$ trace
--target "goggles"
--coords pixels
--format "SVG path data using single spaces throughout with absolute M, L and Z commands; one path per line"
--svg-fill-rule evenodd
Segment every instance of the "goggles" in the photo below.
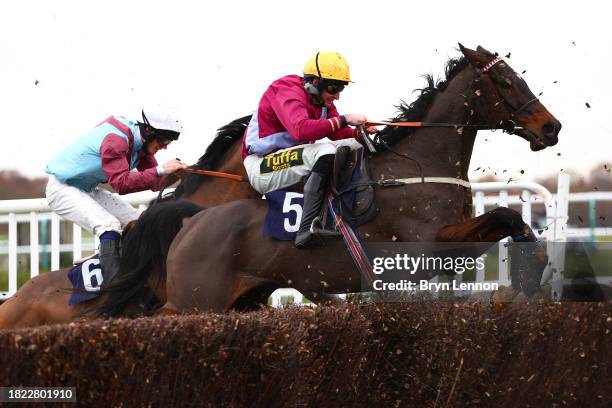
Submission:
M 155 131 L 154 136 L 160 145 L 164 147 L 168 145 L 173 141 L 178 139 L 179 135 L 179 133 L 171 130 L 161 129 L 155 129 Z
M 323 90 L 332 95 L 336 94 L 343 91 L 345 87 L 345 84 L 331 82 L 333 83 L 325 83 L 323 87 Z
M 163 147 L 165 147 L 169 145 L 172 141 L 164 138 L 158 137 L 155 139 L 157 140 L 159 145 Z

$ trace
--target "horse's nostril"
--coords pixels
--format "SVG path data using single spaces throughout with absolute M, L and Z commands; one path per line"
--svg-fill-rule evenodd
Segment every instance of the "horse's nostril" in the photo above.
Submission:
M 544 136 L 549 137 L 554 137 L 558 134 L 560 127 L 556 123 L 552 122 L 546 122 L 548 123 L 544 124 L 542 129 Z

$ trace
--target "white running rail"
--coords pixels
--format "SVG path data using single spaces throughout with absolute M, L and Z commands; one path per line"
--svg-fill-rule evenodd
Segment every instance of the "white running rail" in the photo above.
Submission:
M 0 236 L 0 267 L 3 255 L 8 255 L 8 291 L 0 290 L 0 299 L 6 299 L 17 291 L 18 254 L 30 254 L 30 277 L 38 276 L 40 252 L 50 252 L 50 270 L 60 269 L 60 253 L 72 252 L 74 260 L 81 259 L 83 252 L 94 251 L 98 244 L 90 234 L 83 234 L 80 227 L 73 225 L 73 243 L 60 243 L 60 217 L 50 212 L 45 199 L 0 200 L 0 224 L 8 224 L 8 236 L 4 242 Z M 534 229 L 539 237 L 549 242 L 563 242 L 569 237 L 581 237 L 607 235 L 612 235 L 612 228 L 568 228 L 568 203 L 612 201 L 612 192 L 569 193 L 569 175 L 561 174 L 558 179 L 557 194 L 553 195 L 544 187 L 534 182 L 524 181 L 473 183 L 472 188 L 474 192 L 474 215 L 478 216 L 484 213 L 488 207 L 515 205 L 520 204 L 524 221 L 533 226 L 532 212 L 534 206 L 543 206 L 546 214 L 546 228 L 541 229 L 541 234 L 535 226 Z M 548 267 L 543 278 L 544 282 L 561 278 L 564 259 L 549 252 L 549 257 L 558 262 L 552 267 Z M 156 193 L 144 192 L 123 196 L 127 201 L 143 210 L 151 199 L 156 198 Z M 303 298 L 298 291 L 283 288 L 272 295 L 272 304 L 280 305 L 282 297 L 293 296 L 294 303 L 301 303 Z M 507 262 L 501 262 L 507 255 L 507 248 L 500 244 L 500 284 L 509 284 Z M 29 244 L 18 245 L 17 226 L 22 223 L 29 223 Z M 50 242 L 39 243 L 40 222 L 50 223 Z M 484 282 L 484 270 L 477 270 L 476 282 Z M 513 191 L 519 192 L 521 195 L 508 195 Z M 548 250 L 553 250 L 551 245 Z

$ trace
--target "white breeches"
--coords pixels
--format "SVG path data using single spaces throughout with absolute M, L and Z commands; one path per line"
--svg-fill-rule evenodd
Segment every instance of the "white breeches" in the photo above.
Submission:
M 98 187 L 89 193 L 72 186 L 62 183 L 52 175 L 50 175 L 46 189 L 46 195 L 49 207 L 60 216 L 67 220 L 72 222 L 93 233 L 98 237 L 106 231 L 114 231 L 121 233 L 127 223 L 138 218 L 139 214 L 138 210 L 111 192 Z
M 255 190 L 262 194 L 288 187 L 297 183 L 310 173 L 314 165 L 322 155 L 335 154 L 338 147 L 346 145 L 355 150 L 363 146 L 353 138 L 347 139 L 294 146 L 289 148 L 280 150 L 265 156 L 250 155 L 245 158 L 244 165 L 251 184 Z

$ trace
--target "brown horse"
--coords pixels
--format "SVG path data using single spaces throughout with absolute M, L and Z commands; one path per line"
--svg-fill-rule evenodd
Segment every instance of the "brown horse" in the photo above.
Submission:
M 251 114 L 233 121 L 219 129 L 215 138 L 208 146 L 206 152 L 192 168 L 200 170 L 211 170 L 244 176 L 244 183 L 226 179 L 195 174 L 182 174 L 180 182 L 170 197 L 184 199 L 205 208 L 212 207 L 238 199 L 245 198 L 262 198 L 260 194 L 251 187 L 247 180 L 247 175 L 242 160 L 242 138 L 250 120 Z
M 289 243 L 262 237 L 263 223 L 267 209 L 266 201 L 245 199 L 211 208 L 195 216 L 173 241 L 167 261 L 167 301 L 163 308 L 169 313 L 191 310 L 226 311 L 240 301 L 263 302 L 275 288 L 291 286 L 301 291 L 326 291 L 330 293 L 357 292 L 361 290 L 361 280 L 340 240 L 308 250 L 298 250 Z M 429 85 L 412 105 L 401 107 L 401 113 L 395 121 L 411 121 L 484 124 L 493 126 L 512 120 L 522 128 L 514 133 L 530 142 L 533 151 L 557 144 L 561 124 L 536 98 L 523 80 L 503 61 L 495 61 L 497 57 L 479 46 L 476 51 L 459 46 L 464 57 L 447 63 L 446 80 L 436 84 L 428 77 Z M 516 211 L 506 208 L 499 208 L 472 219 L 472 194 L 469 188 L 455 184 L 421 183 L 377 190 L 379 214 L 375 219 L 359 228 L 359 232 L 368 242 L 426 242 L 447 241 L 492 243 L 508 236 L 525 241 L 536 241 L 535 234 Z M 468 180 L 468 170 L 478 127 L 465 126 L 457 128 L 386 128 L 381 132 L 379 152 L 370 159 L 372 179 L 419 177 L 444 177 Z M 517 285 L 532 291 L 539 283 L 540 275 L 522 277 Z M 405 157 L 417 158 L 418 166 Z M 412 277 L 417 280 L 425 278 L 417 274 Z M 518 275 L 513 262 L 512 273 Z
M 0 306 L 0 329 L 5 329 L 68 322 L 80 317 L 83 313 L 84 306 L 68 306 L 71 284 L 67 277 L 68 267 L 60 270 L 42 274 L 29 280 L 10 298 Z M 181 198 L 203 207 L 211 207 L 226 202 L 242 198 L 260 198 L 259 194 L 251 188 L 248 182 L 241 183 L 220 178 L 207 177 L 194 174 L 188 174 L 183 176 L 172 197 Z M 246 176 L 241 157 L 241 145 L 242 137 L 250 119 L 249 115 L 235 120 L 219 129 L 215 138 L 207 148 L 205 153 L 193 168 L 205 170 L 213 170 Z M 161 299 L 165 299 L 165 286 L 163 280 L 159 286 L 157 280 L 148 283 L 151 288 L 155 288 L 156 296 Z M 96 307 L 98 300 L 87 303 L 87 308 Z M 146 282 L 156 276 L 155 271 L 149 271 L 151 276 L 143 280 Z M 154 237 L 161 241 L 163 237 Z

